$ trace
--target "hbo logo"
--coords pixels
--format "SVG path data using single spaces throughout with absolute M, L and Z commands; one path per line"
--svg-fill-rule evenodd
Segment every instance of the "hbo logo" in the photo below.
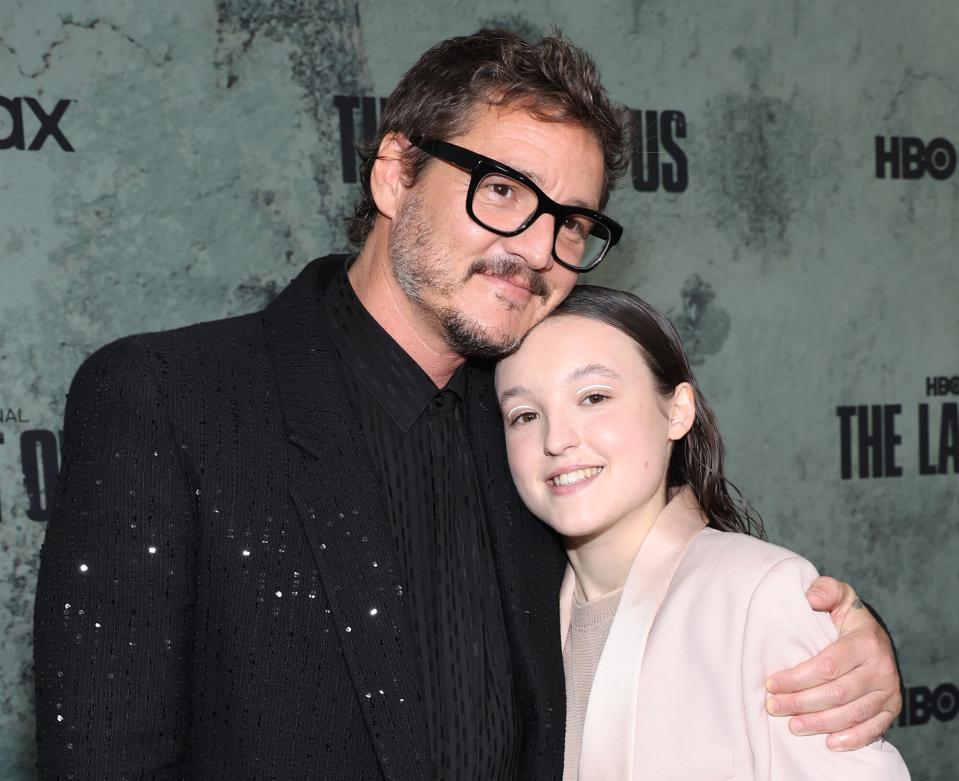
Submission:
M 892 179 L 920 179 L 927 173 L 935 179 L 944 180 L 948 178 L 956 171 L 957 159 L 955 147 L 945 138 L 937 138 L 925 145 L 919 138 L 894 136 L 886 139 L 878 135 L 875 139 L 876 165 L 876 178 L 886 178 L 887 172 Z
M 925 686 L 911 687 L 903 690 L 903 707 L 898 720 L 898 726 L 917 726 L 925 724 L 933 717 L 942 722 L 952 721 L 959 713 L 959 688 L 953 683 L 944 683 L 932 690 Z
M 927 396 L 934 395 L 959 395 L 959 375 L 950 377 L 940 376 L 926 377 L 926 392 Z

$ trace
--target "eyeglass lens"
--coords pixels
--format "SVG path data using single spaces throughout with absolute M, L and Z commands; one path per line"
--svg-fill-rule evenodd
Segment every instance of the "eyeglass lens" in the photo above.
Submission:
M 472 209 L 476 219 L 485 226 L 503 232 L 511 232 L 519 228 L 535 211 L 538 205 L 538 199 L 535 192 L 519 181 L 501 174 L 488 174 L 480 180 L 473 194 Z M 580 267 L 590 266 L 602 254 L 610 239 L 609 229 L 585 215 L 573 213 L 567 216 L 556 235 L 555 248 L 556 256 L 569 265 Z

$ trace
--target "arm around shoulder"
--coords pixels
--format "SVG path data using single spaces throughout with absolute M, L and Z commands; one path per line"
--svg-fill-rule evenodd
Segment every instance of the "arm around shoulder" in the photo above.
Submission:
M 169 417 L 166 397 L 159 389 L 147 355 L 129 338 L 109 345 L 91 356 L 79 369 L 69 391 L 64 424 L 63 460 L 55 508 L 41 552 L 35 612 L 35 658 L 40 778 L 115 778 L 136 777 L 177 778 L 189 776 L 190 678 L 195 544 L 194 535 L 194 499 L 187 466 Z
M 901 756 L 891 744 L 879 741 L 857 751 L 835 752 L 827 748 L 825 735 L 795 736 L 788 729 L 789 718 L 769 716 L 765 709 L 765 678 L 770 672 L 790 667 L 816 654 L 836 639 L 838 633 L 827 614 L 814 612 L 809 606 L 804 592 L 819 574 L 810 563 L 798 556 L 791 556 L 774 563 L 760 580 L 751 597 L 744 634 L 742 665 L 743 694 L 747 728 L 754 759 L 755 778 L 788 781 L 812 778 L 840 781 L 904 781 L 910 778 Z

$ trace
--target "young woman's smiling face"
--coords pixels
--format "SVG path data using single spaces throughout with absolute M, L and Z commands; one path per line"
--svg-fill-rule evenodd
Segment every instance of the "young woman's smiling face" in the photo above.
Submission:
M 666 477 L 672 442 L 684 436 L 689 426 L 686 414 L 675 414 L 687 394 L 682 390 L 664 398 L 656 389 L 655 380 L 635 341 L 617 329 L 594 320 L 577 316 L 549 317 L 529 334 L 518 352 L 500 362 L 496 371 L 496 390 L 504 420 L 510 469 L 521 497 L 534 514 L 566 537 L 588 541 L 615 529 L 614 538 L 634 523 L 659 513 L 666 501 Z

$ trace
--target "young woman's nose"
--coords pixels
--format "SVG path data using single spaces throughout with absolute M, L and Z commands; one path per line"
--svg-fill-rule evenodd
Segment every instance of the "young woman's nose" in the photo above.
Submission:
M 560 455 L 579 444 L 580 439 L 574 426 L 567 420 L 560 418 L 552 418 L 547 424 L 544 443 L 544 450 L 547 455 Z

